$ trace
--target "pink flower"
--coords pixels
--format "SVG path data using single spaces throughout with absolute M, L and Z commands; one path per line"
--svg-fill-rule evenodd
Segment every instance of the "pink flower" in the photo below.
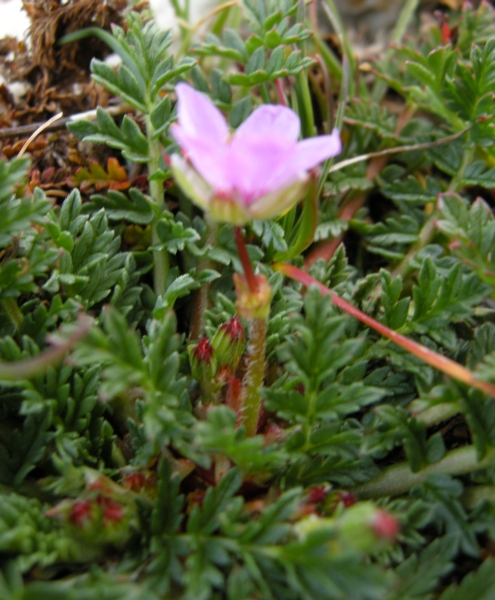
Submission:
M 308 179 L 308 172 L 322 162 L 340 153 L 341 143 L 338 130 L 334 130 L 332 134 L 298 141 L 300 130 L 300 120 L 295 112 L 285 106 L 265 105 L 257 108 L 235 133 L 231 134 L 225 119 L 209 98 L 186 84 L 180 83 L 176 88 L 178 99 L 178 122 L 172 125 L 172 134 L 181 147 L 184 156 L 175 155 L 171 156 L 171 167 L 177 182 L 188 196 L 199 206 L 210 213 L 215 220 L 241 225 L 253 219 L 267 219 L 277 216 L 301 199 Z

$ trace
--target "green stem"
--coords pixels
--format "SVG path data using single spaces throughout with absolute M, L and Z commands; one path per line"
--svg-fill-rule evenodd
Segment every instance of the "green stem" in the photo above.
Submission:
M 301 122 L 302 137 L 305 138 L 312 137 L 316 134 L 314 122 L 314 116 L 311 98 L 311 93 L 309 87 L 307 72 L 301 72 L 296 77 L 296 83 L 294 88 L 297 100 L 297 104 L 298 112 Z
M 159 250 L 153 250 L 153 268 L 154 290 L 157 295 L 162 295 L 165 291 L 165 283 L 169 269 L 169 258 L 166 248 Z M 149 193 L 153 202 L 159 209 L 151 226 L 151 230 L 152 246 L 160 245 L 160 240 L 157 231 L 157 222 L 161 217 L 165 207 L 163 182 L 160 180 L 151 180 L 149 183 Z M 153 139 L 154 128 L 151 122 L 150 116 L 146 114 L 146 128 L 150 157 L 148 165 L 149 174 L 150 176 L 157 172 L 160 164 L 161 146 L 158 139 Z
M 495 458 L 495 449 L 489 450 L 482 460 L 478 460 L 475 446 L 467 446 L 450 451 L 442 460 L 434 464 L 429 465 L 417 473 L 412 472 L 407 462 L 387 468 L 377 477 L 351 490 L 361 498 L 373 498 L 402 495 L 418 484 L 425 482 L 429 476 L 439 474 L 460 475 L 487 468 L 491 466 Z
M 11 321 L 14 326 L 16 331 L 20 330 L 24 317 L 24 316 L 19 307 L 15 298 L 8 297 L 1 300 L 1 304 Z
M 248 436 L 254 436 L 257 431 L 261 405 L 261 389 L 264 381 L 265 367 L 265 347 L 267 323 L 267 318 L 253 318 L 249 320 L 249 343 L 247 361 L 247 369 L 243 381 L 243 387 L 241 395 L 241 401 L 242 421 L 245 427 Z

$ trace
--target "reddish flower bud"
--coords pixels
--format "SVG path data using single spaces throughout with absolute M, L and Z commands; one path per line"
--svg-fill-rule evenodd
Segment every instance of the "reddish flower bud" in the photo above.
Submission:
M 334 490 L 327 496 L 324 509 L 324 513 L 330 514 L 334 512 L 341 503 L 346 509 L 356 504 L 357 500 L 356 496 L 350 492 L 343 490 Z
M 309 489 L 306 496 L 306 502 L 312 504 L 316 504 L 320 503 L 324 501 L 329 491 L 329 486 L 314 486 Z
M 391 542 L 395 541 L 400 531 L 400 525 L 397 519 L 392 515 L 384 510 L 378 509 L 376 513 L 372 524 L 372 528 L 379 538 Z
M 217 371 L 216 360 L 214 354 L 214 349 L 210 341 L 207 337 L 203 337 L 195 344 L 188 345 L 188 351 L 192 374 L 195 379 L 201 383 L 210 383 Z
M 93 520 L 93 517 L 91 507 L 91 503 L 88 499 L 83 501 L 76 501 L 72 506 L 69 513 L 69 518 L 70 522 L 74 523 L 78 527 L 83 527 L 86 522 Z
M 218 363 L 229 367 L 234 373 L 237 368 L 245 347 L 245 340 L 244 329 L 238 317 L 236 316 L 220 326 L 212 339 L 212 343 Z
M 214 350 L 208 338 L 204 337 L 199 340 L 197 345 L 192 351 L 194 358 L 200 362 L 210 363 L 213 357 Z
M 123 506 L 114 500 L 107 497 L 104 502 L 102 506 L 103 510 L 103 525 L 113 524 L 121 521 L 125 514 Z

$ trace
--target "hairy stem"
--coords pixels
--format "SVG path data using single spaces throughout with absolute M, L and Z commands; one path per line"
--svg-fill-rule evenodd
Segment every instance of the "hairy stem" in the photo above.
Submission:
M 453 475 L 460 475 L 489 467 L 495 458 L 495 448 L 488 451 L 484 458 L 478 461 L 476 448 L 471 445 L 450 451 L 443 459 L 434 464 L 429 465 L 417 473 L 412 472 L 407 462 L 387 468 L 377 477 L 366 483 L 352 490 L 361 498 L 375 498 L 387 496 L 397 496 L 408 492 L 413 486 L 425 482 L 430 475 L 444 474 Z
M 165 283 L 169 269 L 169 258 L 166 249 L 160 250 L 153 250 L 153 272 L 154 290 L 157 295 L 162 295 L 165 291 Z M 154 129 L 148 114 L 146 117 L 146 130 L 149 147 L 150 157 L 148 165 L 149 175 L 153 175 L 158 170 L 161 151 L 160 143 L 158 139 L 152 139 Z M 151 180 L 149 183 L 149 193 L 153 203 L 163 211 L 165 205 L 163 183 L 162 181 Z M 157 222 L 159 218 L 156 216 L 151 226 L 151 230 L 152 246 L 159 245 L 160 241 L 157 232 Z
M 265 371 L 265 350 L 267 318 L 252 318 L 249 322 L 249 343 L 247 359 L 247 369 L 243 381 L 243 387 L 240 400 L 242 417 L 242 421 L 245 427 L 248 436 L 254 436 L 257 431 L 261 405 L 261 388 L 263 384 Z

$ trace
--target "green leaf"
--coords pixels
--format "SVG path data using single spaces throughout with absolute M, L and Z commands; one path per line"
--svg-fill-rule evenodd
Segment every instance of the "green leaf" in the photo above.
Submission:
M 439 600 L 463 600 L 469 597 L 475 598 L 478 600 L 489 600 L 495 595 L 495 559 L 488 559 L 484 561 L 476 572 L 468 573 L 459 585 L 452 584 L 440 595 Z
M 229 123 L 231 127 L 235 129 L 241 125 L 241 123 L 245 121 L 251 112 L 252 101 L 250 96 L 243 98 L 234 104 L 233 105 L 230 114 L 229 119 Z
M 148 198 L 139 190 L 135 188 L 130 188 L 128 197 L 122 192 L 110 190 L 106 196 L 99 194 L 92 195 L 90 206 L 96 208 L 104 208 L 110 220 L 125 220 L 132 223 L 141 224 L 149 224 L 153 219 L 153 209 Z
M 453 571 L 454 565 L 452 561 L 456 552 L 456 545 L 449 535 L 436 539 L 417 554 L 413 553 L 397 567 L 396 572 L 400 579 L 400 584 L 394 600 L 411 600 L 425 597 L 432 598 L 428 594 L 435 591 L 443 578 Z
M 24 157 L 20 158 L 17 158 L 9 162 L 0 159 L 0 203 L 2 203 L 10 197 L 14 192 L 15 188 L 27 174 L 30 162 L 29 157 Z
M 183 251 L 187 244 L 192 244 L 200 239 L 199 233 L 193 228 L 189 227 L 185 228 L 182 222 L 167 218 L 169 219 L 160 219 L 156 225 L 156 231 L 161 243 L 154 247 L 162 248 L 166 248 L 171 254 L 175 254 L 179 251 Z
M 245 75 L 248 76 L 259 71 L 263 71 L 265 67 L 265 50 L 261 47 L 255 50 L 251 56 L 246 64 L 245 71 Z
M 234 499 L 234 495 L 239 488 L 242 482 L 242 475 L 239 469 L 231 468 L 222 478 L 215 487 L 210 487 L 207 491 L 201 506 L 195 505 L 188 520 L 186 528 L 187 532 L 196 534 L 209 535 L 219 528 L 220 524 L 219 518 L 221 514 Z

